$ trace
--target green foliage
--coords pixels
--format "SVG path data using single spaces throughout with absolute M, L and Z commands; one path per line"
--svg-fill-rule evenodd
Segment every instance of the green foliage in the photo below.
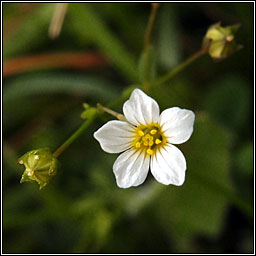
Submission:
M 253 9 L 251 3 L 160 3 L 150 41 L 149 70 L 146 64 L 143 46 L 144 34 L 150 11 L 150 3 L 69 3 L 60 36 L 54 40 L 49 39 L 48 30 L 56 3 L 3 3 L 4 62 L 11 58 L 15 62 L 21 56 L 44 54 L 48 52 L 91 52 L 104 56 L 108 66 L 81 70 L 60 68 L 34 71 L 29 69 L 3 78 L 3 253 L 43 254 L 78 253 L 171 253 L 215 253 L 253 253 L 253 226 L 252 216 L 253 194 L 253 100 L 253 65 L 252 61 L 253 43 Z M 49 147 L 52 153 L 85 121 L 81 118 L 90 118 L 96 111 L 97 102 L 121 113 L 123 103 L 130 95 L 134 88 L 143 88 L 146 79 L 150 82 L 174 68 L 201 47 L 202 38 L 209 25 L 219 22 L 226 26 L 239 23 L 243 26 L 236 35 L 245 48 L 221 62 L 213 62 L 209 56 L 199 59 L 168 82 L 150 88 L 149 94 L 155 98 L 162 110 L 175 106 L 193 110 L 196 114 L 194 131 L 190 140 L 183 145 L 177 145 L 185 155 L 187 163 L 186 182 L 180 187 L 163 185 L 156 182 L 150 173 L 144 184 L 136 188 L 122 189 L 117 187 L 112 168 L 117 155 L 104 153 L 93 137 L 93 133 L 105 122 L 113 118 L 106 114 L 96 119 L 81 136 L 58 159 L 62 166 L 53 180 L 40 192 L 36 184 L 19 184 L 24 167 L 18 164 L 17 159 L 26 152 L 36 148 Z M 82 105 L 85 101 L 89 107 L 84 111 Z M 15 66 L 23 65 L 17 61 Z
M 166 6 L 166 8 L 161 8 L 159 11 L 159 28 L 158 33 L 157 50 L 159 58 L 159 64 L 163 66 L 165 70 L 169 70 L 179 64 L 181 60 L 181 50 L 179 29 L 179 25 L 176 19 L 175 9 L 171 6 Z
M 47 41 L 47 31 L 50 20 L 54 10 L 54 4 L 36 4 L 37 6 L 32 10 L 32 14 L 22 20 L 21 24 L 17 24 L 19 28 L 16 33 L 13 34 L 9 39 L 5 41 L 5 45 L 3 49 L 3 58 L 9 58 L 15 56 L 21 55 L 22 54 L 26 54 L 30 51 L 34 49 L 38 49 L 38 48 L 43 46 Z M 9 4 L 6 4 L 7 8 Z M 9 20 L 7 18 L 6 22 Z
M 8 103 L 9 101 L 14 100 L 25 97 L 50 93 L 66 93 L 82 95 L 89 97 L 93 97 L 99 100 L 103 100 L 107 101 L 112 100 L 118 95 L 118 88 L 111 83 L 107 81 L 95 76 L 83 75 L 68 75 L 64 73 L 45 73 L 43 74 L 29 75 L 18 77 L 11 79 L 8 83 L 8 87 L 4 91 L 4 102 Z
M 136 80 L 137 76 L 135 61 L 134 57 L 125 49 L 123 44 L 119 40 L 108 28 L 93 9 L 91 8 L 89 4 L 85 4 L 77 6 L 77 3 L 70 5 L 69 9 L 70 21 L 70 25 L 75 32 L 77 31 L 78 36 L 82 37 L 91 42 L 98 47 L 101 52 L 107 57 L 111 64 L 112 64 L 130 81 Z
M 232 130 L 236 130 L 242 127 L 246 121 L 249 111 L 250 102 L 249 91 L 247 87 L 247 83 L 242 79 L 233 75 L 225 77 L 218 81 L 213 84 L 205 98 L 205 109 L 218 121 L 223 124 L 228 128 Z M 221 97 L 226 94 L 225 98 Z
M 144 50 L 140 58 L 138 67 L 139 77 L 139 81 L 143 84 L 145 81 L 153 84 L 156 78 L 156 62 L 155 49 L 151 46 L 148 47 L 148 48 Z
M 226 136 L 221 128 L 208 118 L 206 114 L 198 113 L 196 116 L 196 121 L 194 127 L 195 131 L 188 146 L 184 150 L 187 160 L 188 168 L 186 182 L 184 186 L 178 187 L 165 188 L 157 198 L 155 204 L 156 212 L 162 224 L 166 231 L 175 242 L 177 249 L 182 253 L 188 252 L 190 246 L 177 242 L 180 240 L 191 238 L 195 235 L 210 236 L 216 236 L 221 232 L 223 225 L 224 217 L 227 211 L 228 205 L 228 199 L 227 194 L 231 193 L 229 166 L 230 156 L 228 150 L 228 141 Z

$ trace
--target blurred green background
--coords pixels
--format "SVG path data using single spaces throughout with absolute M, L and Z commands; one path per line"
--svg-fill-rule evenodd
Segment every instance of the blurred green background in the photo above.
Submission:
M 16 160 L 26 152 L 33 149 L 48 147 L 53 151 L 69 137 L 83 121 L 80 117 L 83 101 L 93 106 L 97 103 L 107 104 L 117 99 L 128 86 L 138 84 L 138 63 L 143 47 L 144 36 L 151 8 L 150 3 L 75 3 L 69 4 L 60 35 L 52 40 L 47 34 L 56 7 L 55 3 L 3 3 L 3 10 L 3 192 L 3 253 L 248 253 L 253 253 L 253 113 L 253 55 L 253 3 L 162 3 L 158 10 L 152 37 L 156 58 L 158 76 L 166 73 L 201 48 L 202 39 L 209 26 L 221 21 L 223 26 L 240 23 L 241 27 L 237 34 L 237 40 L 244 48 L 221 62 L 214 61 L 206 54 L 168 82 L 153 89 L 151 94 L 159 103 L 161 110 L 174 106 L 193 110 L 196 114 L 194 132 L 190 140 L 179 147 L 184 153 L 188 166 L 186 180 L 182 187 L 166 186 L 157 183 L 150 173 L 145 183 L 137 188 L 121 189 L 117 187 L 112 169 L 112 165 L 117 156 L 103 152 L 92 134 L 106 121 L 112 118 L 108 115 L 98 118 L 78 140 L 59 157 L 61 168 L 51 183 L 41 191 L 36 183 L 19 183 L 24 168 Z M 122 102 L 113 110 L 122 111 Z

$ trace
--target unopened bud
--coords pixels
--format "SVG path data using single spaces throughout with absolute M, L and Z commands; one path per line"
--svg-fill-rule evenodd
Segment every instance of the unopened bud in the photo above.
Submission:
M 220 23 L 216 23 L 218 24 L 213 25 L 208 29 L 206 34 L 204 38 L 202 47 L 206 50 L 213 59 L 221 60 L 229 56 L 238 50 L 242 48 L 242 45 L 238 45 L 235 41 L 235 34 L 238 29 L 240 26 L 239 25 L 235 25 L 224 27 L 221 26 Z
M 24 165 L 25 166 L 25 170 L 23 174 L 20 183 L 26 182 L 36 182 L 40 185 L 40 189 L 44 188 L 51 180 L 56 174 L 59 164 L 58 160 L 55 158 L 48 148 L 43 148 L 41 149 L 33 150 L 26 153 L 26 154 L 19 158 L 18 162 Z

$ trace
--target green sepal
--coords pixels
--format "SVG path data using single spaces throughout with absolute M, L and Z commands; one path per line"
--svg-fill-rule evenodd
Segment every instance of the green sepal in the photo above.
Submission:
M 203 40 L 202 47 L 202 48 L 206 50 L 213 59 L 217 60 L 221 60 L 228 57 L 234 53 L 242 48 L 242 45 L 237 44 L 235 41 L 235 34 L 240 26 L 239 24 L 231 25 L 232 26 L 222 27 L 219 22 L 209 27 L 205 36 Z
M 36 182 L 40 185 L 40 189 L 44 188 L 51 180 L 56 174 L 59 167 L 59 163 L 57 159 L 56 159 L 48 148 L 44 148 L 40 149 L 34 150 L 28 152 L 18 159 L 19 163 L 24 165 L 25 166 L 25 170 L 20 181 L 21 183 L 26 182 Z
M 98 109 L 97 108 L 88 106 L 81 114 L 80 117 L 83 119 L 89 119 L 93 116 L 94 116 L 97 111 L 98 113 Z

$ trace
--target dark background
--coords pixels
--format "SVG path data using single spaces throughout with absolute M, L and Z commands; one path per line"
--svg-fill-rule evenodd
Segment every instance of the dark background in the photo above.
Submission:
M 186 180 L 182 187 L 165 186 L 156 182 L 150 173 L 145 183 L 136 188 L 122 189 L 117 187 L 112 169 L 116 156 L 103 152 L 98 143 L 92 136 L 93 132 L 112 117 L 106 115 L 94 122 L 79 139 L 59 157 L 61 167 L 57 175 L 45 189 L 40 192 L 37 183 L 19 183 L 24 168 L 16 160 L 26 152 L 33 149 L 48 147 L 53 151 L 71 135 L 83 121 L 80 117 L 83 101 L 95 106 L 97 102 L 104 104 L 112 102 L 130 85 L 138 85 L 138 63 L 143 47 L 144 35 L 151 7 L 150 3 L 75 3 L 69 4 L 60 36 L 53 40 L 47 34 L 56 3 L 3 3 L 3 12 L 3 198 L 3 253 L 10 253 L 253 253 L 253 226 L 253 94 L 254 90 L 253 3 L 160 3 L 152 36 L 152 41 L 156 58 L 158 76 L 166 73 L 201 48 L 202 40 L 209 26 L 218 22 L 225 26 L 240 23 L 241 27 L 236 35 L 237 42 L 243 45 L 242 49 L 223 61 L 215 62 L 206 54 L 168 82 L 158 87 L 154 87 L 150 94 L 158 101 L 161 110 L 174 106 L 190 109 L 196 113 L 194 132 L 190 140 L 179 147 L 184 153 L 188 166 Z M 113 110 L 122 111 L 122 102 Z

